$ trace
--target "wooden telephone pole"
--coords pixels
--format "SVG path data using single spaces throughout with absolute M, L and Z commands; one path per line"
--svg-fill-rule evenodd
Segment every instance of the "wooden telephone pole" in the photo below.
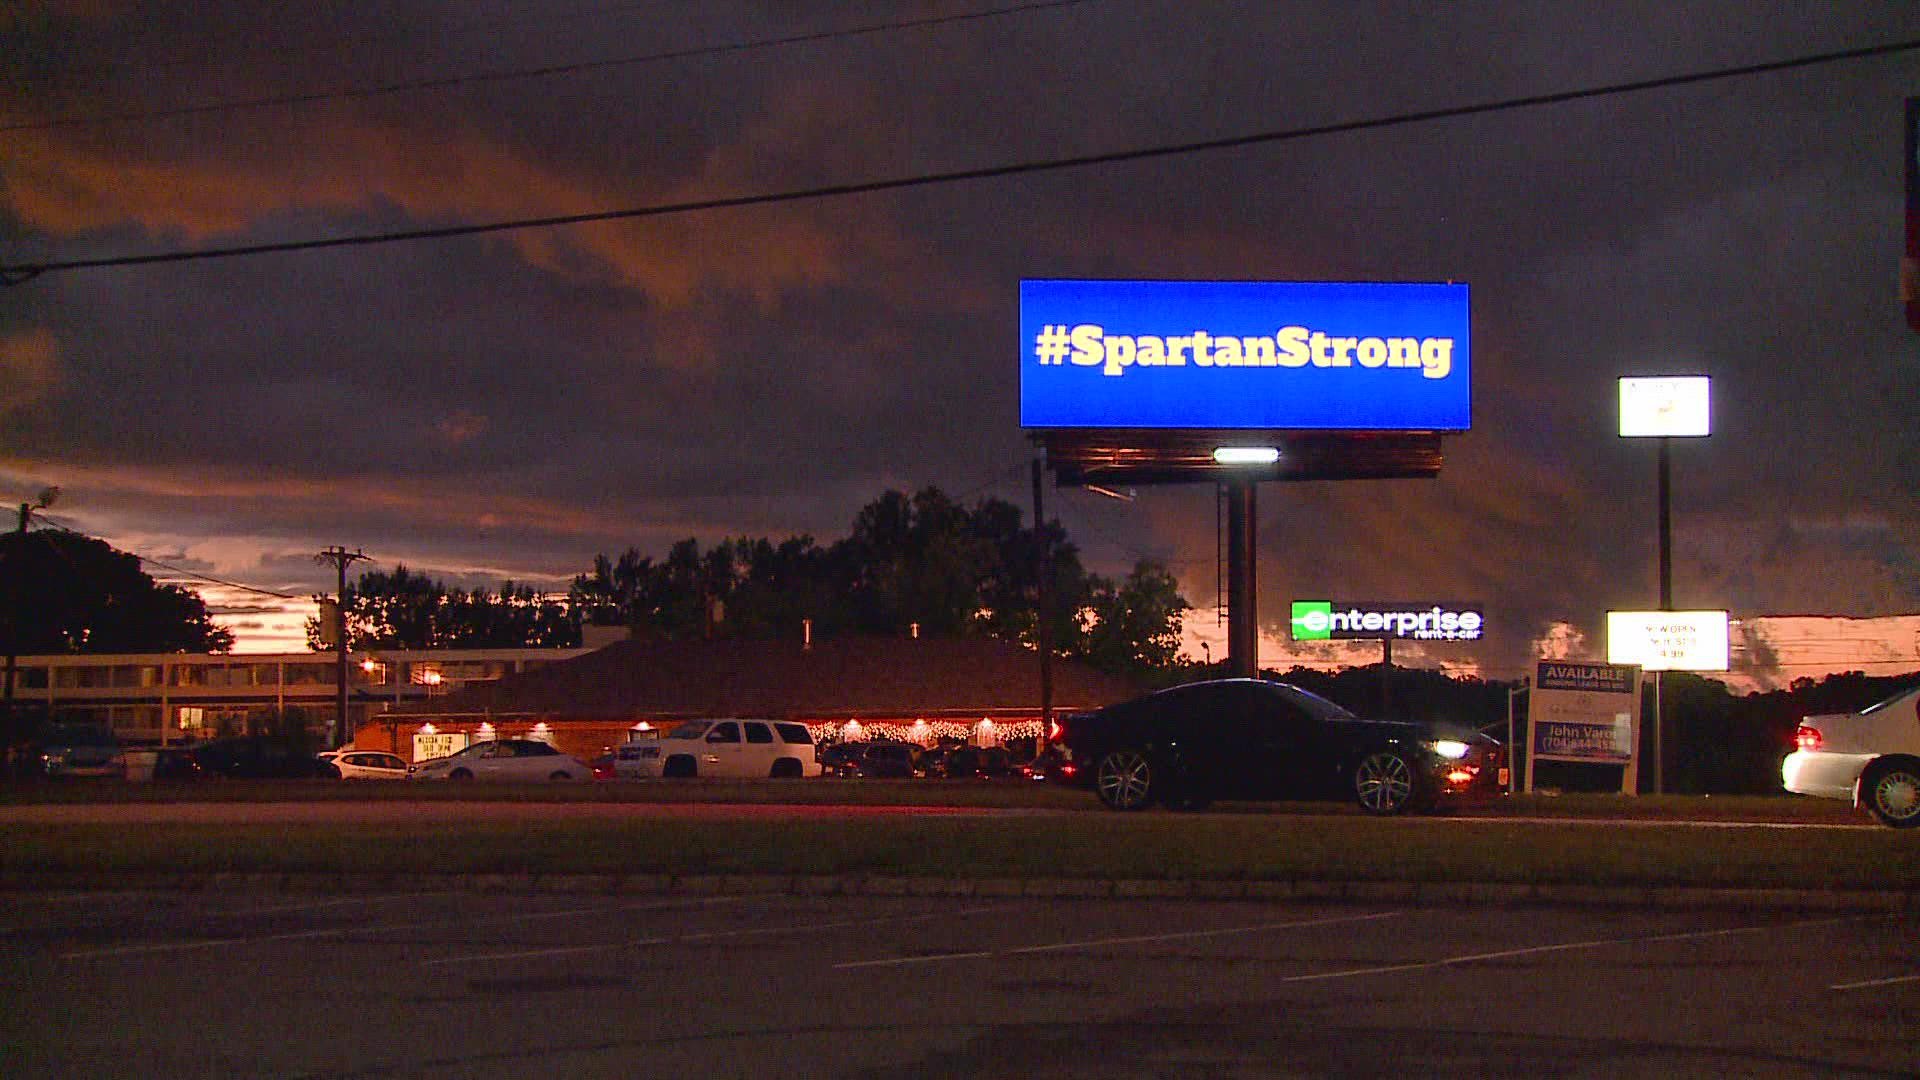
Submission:
M 348 663 L 349 653 L 345 603 L 346 571 L 350 563 L 371 559 L 359 549 L 350 552 L 338 545 L 323 551 L 315 556 L 316 562 L 333 565 L 337 573 L 337 585 L 334 624 L 335 647 L 337 651 L 336 698 L 337 709 L 329 749 L 344 746 L 351 737 L 348 724 Z

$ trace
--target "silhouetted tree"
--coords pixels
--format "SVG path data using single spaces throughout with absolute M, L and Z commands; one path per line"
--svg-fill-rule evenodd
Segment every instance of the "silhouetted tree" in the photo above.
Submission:
M 232 648 L 232 633 L 213 624 L 200 594 L 180 586 L 160 584 L 140 569 L 140 559 L 93 538 L 55 530 L 0 533 L 0 641 L 8 651 L 19 654 L 179 652 L 225 652 Z

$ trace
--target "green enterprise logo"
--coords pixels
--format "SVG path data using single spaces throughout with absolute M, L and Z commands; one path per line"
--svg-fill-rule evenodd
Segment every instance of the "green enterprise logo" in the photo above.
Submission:
M 1332 616 L 1332 601 L 1294 601 L 1291 605 L 1291 619 L 1292 635 L 1295 640 L 1327 640 L 1331 637 Z

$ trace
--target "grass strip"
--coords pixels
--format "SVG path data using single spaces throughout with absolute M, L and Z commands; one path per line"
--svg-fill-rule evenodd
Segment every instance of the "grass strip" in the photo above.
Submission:
M 0 872 L 17 881 L 45 872 L 451 874 L 868 874 L 930 877 L 1466 882 L 1661 887 L 1908 889 L 1920 887 L 1914 835 L 1890 830 L 1789 830 L 1731 827 L 1708 830 L 1655 824 L 1617 827 L 1548 822 L 1473 822 L 1268 814 L 1089 814 L 1023 818 L 882 818 L 774 820 L 568 819 L 359 826 L 313 824 L 0 825 Z
M 941 806 L 1105 812 L 1088 790 L 1016 780 L 972 781 L 839 779 L 721 780 L 622 781 L 585 784 L 528 784 L 306 781 L 229 781 L 145 784 L 111 782 L 35 783 L 0 786 L 0 807 L 37 805 L 324 802 L 470 802 L 659 804 L 670 803 L 828 806 Z M 1460 812 L 1465 816 L 1648 820 L 1764 821 L 1841 824 L 1866 820 L 1844 802 L 1784 795 L 1724 796 L 1521 795 Z M 1349 801 L 1314 803 L 1221 803 L 1208 816 L 1281 813 L 1352 817 L 1359 812 Z

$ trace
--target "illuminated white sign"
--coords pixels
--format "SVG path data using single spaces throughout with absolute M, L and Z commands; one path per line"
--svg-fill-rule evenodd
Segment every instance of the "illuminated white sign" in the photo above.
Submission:
M 1607 617 L 1608 663 L 1639 666 L 1647 671 L 1726 671 L 1729 667 L 1728 613 L 1724 611 L 1609 611 Z
M 467 734 L 459 732 L 449 733 L 416 733 L 413 737 L 413 761 L 420 762 L 448 756 L 465 748 L 470 743 Z
M 1710 379 L 1703 376 L 1683 377 L 1624 377 L 1619 380 L 1620 435 L 1624 437 L 1701 437 L 1710 434 Z

